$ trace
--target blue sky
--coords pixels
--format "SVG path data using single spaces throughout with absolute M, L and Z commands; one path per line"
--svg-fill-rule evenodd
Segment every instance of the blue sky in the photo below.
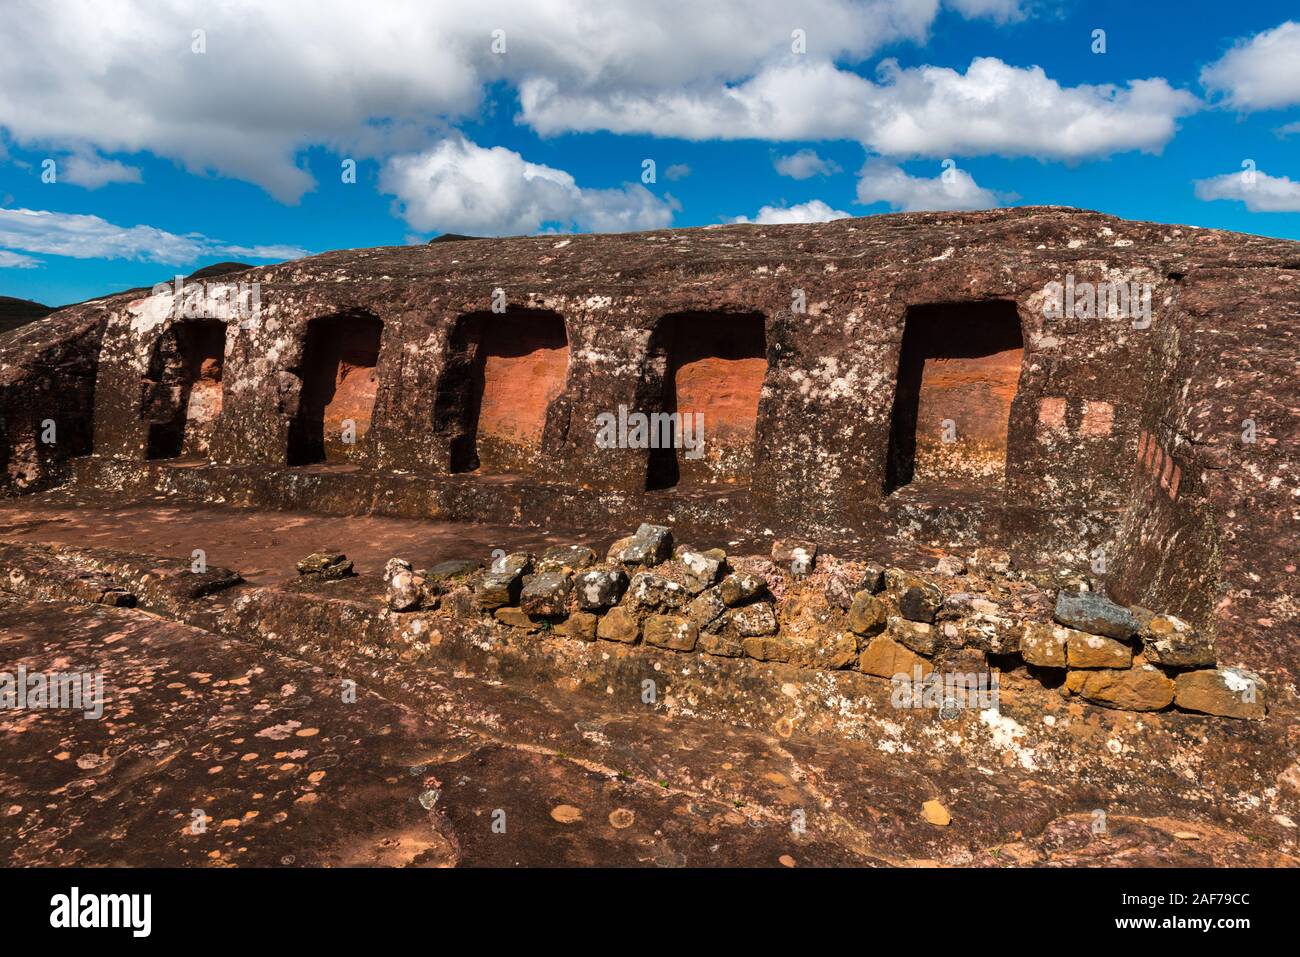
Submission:
M 182 0 L 42 3 L 14 0 L 0 44 L 0 293 L 57 305 L 155 281 L 226 258 L 258 263 L 337 248 L 422 242 L 442 231 L 494 234 L 696 226 L 737 220 L 802 221 L 915 209 L 1061 203 L 1124 216 L 1300 239 L 1300 14 L 1281 0 L 1245 4 L 1024 0 L 743 0 L 575 3 L 480 0 L 472 4 L 318 2 L 306 5 L 215 4 Z M 343 159 L 356 160 L 356 183 L 341 182 Z M 655 182 L 641 181 L 645 159 L 655 161 Z M 1092 52 L 1097 29 L 1105 30 L 1105 53 Z M 503 31 L 504 51 L 492 51 L 495 30 Z M 42 181 L 51 159 L 56 181 Z

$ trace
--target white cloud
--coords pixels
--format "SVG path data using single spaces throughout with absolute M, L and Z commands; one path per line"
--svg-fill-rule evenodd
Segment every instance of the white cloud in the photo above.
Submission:
M 1286 124 L 1276 129 L 1275 132 L 1279 137 L 1287 137 L 1300 134 L 1300 121 L 1290 123 Z
M 676 181 L 691 175 L 691 169 L 689 165 L 683 163 L 670 165 L 665 171 L 665 178 L 671 181 Z
M 399 213 L 413 229 L 481 235 L 532 234 L 547 227 L 595 232 L 617 232 L 661 228 L 670 224 L 674 207 L 637 183 L 613 189 L 580 188 L 568 172 L 525 161 L 520 154 L 502 147 L 484 148 L 462 138 L 449 138 L 426 152 L 394 156 L 387 161 L 380 175 L 380 189 L 397 197 Z
M 998 23 L 1016 22 L 1026 18 L 1027 14 L 1023 0 L 945 0 L 945 4 L 970 19 L 986 18 Z
M 1203 201 L 1224 200 L 1243 201 L 1250 212 L 1300 212 L 1300 183 L 1285 176 L 1275 177 L 1258 170 L 1250 171 L 1244 170 L 1240 172 L 1228 173 L 1195 182 L 1195 196 Z
M 1202 84 L 1211 91 L 1224 93 L 1228 106 L 1247 111 L 1272 109 L 1300 103 L 1300 22 L 1287 21 L 1274 28 L 1237 42 L 1222 58 L 1202 70 L 1200 76 Z
M 998 207 L 999 203 L 996 193 L 978 185 L 970 174 L 954 167 L 944 171 L 934 178 L 914 177 L 897 166 L 877 160 L 869 160 L 860 171 L 857 189 L 858 203 L 867 204 L 883 201 L 889 203 L 894 209 L 905 212 L 978 210 Z
M 21 254 L 15 253 L 5 250 L 0 250 L 0 268 L 34 268 L 41 264 L 39 260 Z
M 240 246 L 228 244 L 196 233 L 181 235 L 145 225 L 121 227 L 96 216 L 24 209 L 0 209 L 0 247 L 28 252 L 82 258 L 104 258 L 166 263 L 187 263 L 215 255 L 274 260 L 302 257 L 307 252 L 291 246 Z
M 821 200 L 814 199 L 808 202 L 787 207 L 762 206 L 754 220 L 742 215 L 733 219 L 733 223 L 753 223 L 763 225 L 772 225 L 802 223 L 821 223 L 851 217 L 849 213 L 834 209 Z
M 109 160 L 90 151 L 71 155 L 59 162 L 57 166 L 59 181 L 81 186 L 90 190 L 95 190 L 111 183 L 141 183 L 142 179 L 140 170 L 115 160 Z
M 739 85 L 684 89 L 660 93 L 624 92 L 567 94 L 548 79 L 530 79 L 520 86 L 523 119 L 544 134 L 598 130 L 700 139 L 756 138 L 774 140 L 856 139 L 873 152 L 895 156 L 1000 155 L 1072 160 L 1134 150 L 1158 153 L 1174 134 L 1178 118 L 1196 110 L 1200 102 L 1187 91 L 1175 90 L 1163 79 L 1132 80 L 1126 87 L 1086 85 L 1063 87 L 1038 67 L 1018 68 L 989 57 L 974 59 L 965 73 L 933 65 L 903 69 L 893 60 L 883 61 L 877 83 L 827 62 L 794 58 L 769 66 Z
M 841 168 L 834 162 L 822 158 L 812 149 L 804 148 L 793 154 L 778 157 L 774 163 L 775 168 L 779 174 L 799 180 L 807 179 L 817 175 L 827 176 L 839 172 Z

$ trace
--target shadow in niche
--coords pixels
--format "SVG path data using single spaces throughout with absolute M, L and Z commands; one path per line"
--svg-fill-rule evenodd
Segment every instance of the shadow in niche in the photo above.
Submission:
M 647 490 L 671 488 L 683 483 L 723 482 L 741 484 L 748 481 L 747 469 L 736 461 L 748 462 L 752 453 L 759 395 L 766 372 L 765 316 L 760 313 L 688 312 L 663 316 L 650 340 L 651 357 L 663 356 L 664 366 L 660 411 L 672 416 L 659 447 L 650 449 L 647 471 Z M 705 433 L 704 456 L 692 459 L 680 447 L 678 415 L 702 414 Z
M 222 385 L 226 332 L 226 325 L 218 319 L 178 322 L 160 338 L 152 355 L 145 385 L 144 417 L 149 421 L 147 456 L 150 460 L 206 455 L 214 428 L 222 407 Z
M 501 314 L 486 311 L 464 314 L 458 319 L 451 338 L 451 352 L 434 412 L 436 421 L 452 423 L 455 432 L 450 441 L 450 472 L 512 473 L 526 469 L 530 455 L 540 448 L 550 404 L 563 390 L 568 368 L 568 343 L 563 317 L 551 310 L 512 308 Z
M 995 300 L 911 306 L 907 309 L 891 421 L 884 490 L 887 495 L 917 479 L 982 488 L 1004 481 L 1010 410 L 1018 385 L 1024 346 L 1015 302 Z
M 289 465 L 347 461 L 355 456 L 360 440 L 369 429 L 377 387 L 377 366 L 383 327 L 382 321 L 367 312 L 314 318 L 308 322 L 299 373 L 302 383 L 297 412 L 290 425 L 287 458 Z

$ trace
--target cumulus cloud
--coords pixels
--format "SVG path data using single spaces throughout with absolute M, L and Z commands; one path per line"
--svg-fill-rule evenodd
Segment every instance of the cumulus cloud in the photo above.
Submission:
M 1278 108 L 1300 103 L 1300 22 L 1287 21 L 1274 28 L 1237 42 L 1222 58 L 1201 70 L 1201 83 L 1210 91 L 1223 94 L 1228 105 L 1236 109 L 1251 111 Z
M 946 5 L 956 10 L 968 18 L 986 18 L 998 23 L 1016 22 L 1026 18 L 1027 11 L 1022 0 L 945 0 Z
M 860 170 L 856 199 L 863 205 L 883 201 L 889 203 L 894 209 L 905 212 L 926 211 L 957 211 L 995 208 L 1000 204 L 994 191 L 979 186 L 970 174 L 954 167 L 945 170 L 934 178 L 914 177 L 897 166 L 873 159 Z
M 306 251 L 294 246 L 241 246 L 228 244 L 196 233 L 180 235 L 146 225 L 124 227 L 109 222 L 97 216 L 25 209 L 0 209 L 0 246 L 12 250 L 77 258 L 103 258 L 181 264 L 216 255 L 269 260 L 296 258 L 307 255 Z
M 763 225 L 773 225 L 799 223 L 819 223 L 851 217 L 849 213 L 833 208 L 821 200 L 814 199 L 808 202 L 787 207 L 769 206 L 761 207 L 756 217 L 752 219 L 745 216 L 740 216 L 733 219 L 733 223 L 753 223 Z
M 1203 201 L 1224 200 L 1242 201 L 1250 212 L 1300 212 L 1300 183 L 1285 176 L 1277 177 L 1271 176 L 1260 170 L 1244 170 L 1240 172 L 1228 173 L 1195 182 L 1195 196 Z
M 450 138 L 424 152 L 391 157 L 381 171 L 380 189 L 397 197 L 398 212 L 410 226 L 418 230 L 491 235 L 531 234 L 547 228 L 596 232 L 618 232 L 660 228 L 670 225 L 674 206 L 637 183 L 611 189 L 581 188 L 567 171 L 525 161 L 520 154 L 502 147 L 483 148 L 462 138 Z
M 991 57 L 975 58 L 965 73 L 935 65 L 903 69 L 894 60 L 883 61 L 876 82 L 826 62 L 796 58 L 770 66 L 738 85 L 657 92 L 565 93 L 552 80 L 532 79 L 520 85 L 522 117 L 542 133 L 604 130 L 698 139 L 754 138 L 776 140 L 856 139 L 874 153 L 895 156 L 1000 155 L 1072 160 L 1134 150 L 1158 153 L 1174 134 L 1178 118 L 1197 110 L 1200 101 L 1159 78 L 1134 80 L 1123 87 L 1111 85 L 1062 86 L 1039 67 L 1017 68 Z
M 671 181 L 676 181 L 691 175 L 691 169 L 689 165 L 683 163 L 670 165 L 665 171 L 665 178 Z
M 60 181 L 78 185 L 90 190 L 95 190 L 111 183 L 141 183 L 142 179 L 140 169 L 87 152 L 74 154 L 61 161 L 58 165 L 58 176 Z
M 40 263 L 40 261 L 28 256 L 4 250 L 0 250 L 0 268 L 36 268 Z
M 793 154 L 778 157 L 773 164 L 779 174 L 799 180 L 807 179 L 817 175 L 831 175 L 841 170 L 837 163 L 821 158 L 813 149 L 804 148 Z

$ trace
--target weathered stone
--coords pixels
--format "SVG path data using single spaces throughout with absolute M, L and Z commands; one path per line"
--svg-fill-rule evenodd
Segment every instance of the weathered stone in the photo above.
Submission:
M 803 576 L 810 574 L 814 569 L 818 548 L 815 543 L 790 539 L 778 539 L 772 546 L 771 557 L 774 562 L 792 575 Z
M 1153 711 L 1167 707 L 1175 698 L 1175 684 L 1153 666 L 1143 665 L 1123 670 L 1097 670 L 1070 672 L 1078 693 L 1091 702 L 1123 710 L 1138 711 Z M 1075 674 L 1083 677 L 1074 680 Z
M 943 600 L 943 594 L 937 586 L 913 576 L 901 581 L 898 593 L 898 605 L 901 616 L 909 620 L 930 623 L 934 621 Z
M 387 592 L 387 604 L 390 609 L 397 612 L 405 612 L 418 609 L 422 604 L 425 580 L 407 568 L 396 567 L 388 581 Z
M 516 552 L 499 556 L 491 561 L 488 567 L 489 572 L 497 574 L 515 574 L 522 575 L 527 574 L 533 570 L 533 556 L 526 552 Z
M 325 580 L 337 580 L 351 575 L 353 570 L 353 563 L 342 553 L 329 550 L 323 550 L 311 554 L 297 563 L 297 569 L 300 575 L 315 576 Z
M 601 618 L 597 631 L 597 637 L 604 640 L 626 643 L 635 643 L 639 637 L 640 629 L 640 623 L 636 616 L 621 606 L 613 608 Z
M 1067 642 L 1072 634 L 1081 634 L 1065 627 L 1041 622 L 1026 622 L 1021 638 L 1020 651 L 1023 660 L 1028 664 L 1041 667 L 1062 668 L 1067 667 Z
M 705 633 L 701 632 L 697 644 L 697 650 L 707 654 L 732 658 L 744 656 L 744 650 L 739 640 L 728 634 L 721 632 Z
M 687 549 L 679 552 L 677 558 L 684 569 L 689 589 L 697 593 L 713 585 L 717 580 L 721 566 L 721 560 L 697 551 Z
M 584 571 L 577 574 L 574 581 L 578 608 L 588 611 L 602 611 L 615 605 L 620 601 L 627 587 L 628 581 L 627 573 L 620 568 L 603 568 Z
M 691 651 L 695 647 L 698 636 L 698 628 L 685 616 L 653 615 L 646 618 L 642 630 L 644 642 L 649 645 L 680 651 Z
M 1058 593 L 1053 616 L 1058 623 L 1077 630 L 1116 639 L 1125 640 L 1132 637 L 1138 631 L 1138 622 L 1132 613 L 1125 608 L 1094 592 L 1062 591 Z
M 544 572 L 565 570 L 576 571 L 589 567 L 596 562 L 596 554 L 591 548 L 578 545 L 554 545 L 543 551 L 536 564 L 537 571 Z
M 736 607 L 759 598 L 767 592 L 766 582 L 759 576 L 748 573 L 733 573 L 722 580 L 720 594 L 723 601 L 728 607 Z
M 1020 650 L 1021 629 L 1013 619 L 1001 615 L 976 612 L 958 623 L 958 640 L 964 645 L 984 651 L 990 654 L 1013 654 Z
M 573 582 L 571 574 L 568 570 L 555 570 L 537 573 L 525 578 L 519 600 L 521 608 L 530 615 L 537 617 L 556 617 L 566 615 Z
M 859 635 L 868 636 L 878 634 L 886 628 L 888 616 L 885 603 L 864 589 L 855 595 L 848 611 L 848 628 Z
M 709 626 L 719 621 L 727 608 L 721 597 L 720 588 L 716 587 L 706 590 L 692 600 L 687 609 L 687 614 L 690 619 L 699 629 L 704 630 Z
M 1217 668 L 1181 673 L 1175 679 L 1175 702 L 1179 708 L 1222 717 L 1262 720 L 1266 715 L 1266 686 L 1257 674 L 1237 668 Z
M 493 616 L 496 620 L 510 627 L 532 632 L 538 630 L 539 625 L 531 619 L 528 614 L 518 607 L 505 606 L 498 608 L 494 611 Z
M 615 540 L 607 551 L 606 560 L 609 563 L 621 563 L 624 550 L 631 544 L 633 537 L 629 535 Z
M 486 570 L 479 575 L 474 589 L 476 602 L 481 609 L 488 610 L 517 603 L 522 589 L 523 572 L 519 570 L 497 572 Z
M 964 559 L 957 555 L 944 555 L 936 564 L 934 571 L 938 574 L 947 577 L 953 577 L 964 575 L 967 570 L 967 564 Z
M 760 602 L 729 610 L 726 614 L 725 627 L 728 627 L 741 637 L 761 637 L 775 634 L 778 629 L 778 623 L 771 604 Z
M 1068 664 L 1071 669 L 1126 669 L 1131 666 L 1133 657 L 1132 649 L 1119 641 L 1099 635 L 1073 631 L 1067 638 L 1067 654 Z
M 135 607 L 138 601 L 137 596 L 130 592 L 120 588 L 110 588 L 103 592 L 98 599 L 96 603 L 117 607 Z
M 689 597 L 684 586 L 663 576 L 647 572 L 641 572 L 633 576 L 623 600 L 623 604 L 636 611 L 661 613 L 676 612 L 683 608 Z
M 741 646 L 745 655 L 760 661 L 767 661 L 788 662 L 794 654 L 794 647 L 786 640 L 778 637 L 762 636 L 745 637 L 741 642 Z
M 556 625 L 554 629 L 556 633 L 567 637 L 590 642 L 596 640 L 599 615 L 584 611 L 573 611 L 568 618 Z
M 385 583 L 389 583 L 392 579 L 394 575 L 401 571 L 412 572 L 412 566 L 410 562 L 400 558 L 395 557 L 389 559 L 385 566 L 382 579 Z
M 932 663 L 886 635 L 876 636 L 861 654 L 858 661 L 859 670 L 868 674 L 891 679 L 898 674 L 912 675 L 914 667 L 920 667 L 922 676 L 933 671 Z
M 1009 553 L 1002 549 L 984 547 L 973 550 L 967 565 L 969 570 L 977 574 L 989 576 L 1005 575 L 1012 569 L 1012 561 Z
M 933 655 L 938 648 L 938 630 L 928 623 L 911 621 L 897 617 L 893 617 L 888 620 L 889 636 L 914 652 L 928 656 Z
M 672 553 L 672 534 L 670 529 L 664 526 L 642 523 L 634 534 L 624 541 L 616 552 L 611 548 L 611 559 L 624 564 L 653 566 L 669 558 Z
M 1134 609 L 1134 613 L 1139 622 L 1139 633 L 1143 643 L 1144 655 L 1150 662 L 1172 668 L 1198 668 L 1213 667 L 1216 662 L 1216 649 L 1212 639 L 1202 635 L 1190 625 L 1181 619 L 1171 615 L 1153 614 L 1143 609 Z

